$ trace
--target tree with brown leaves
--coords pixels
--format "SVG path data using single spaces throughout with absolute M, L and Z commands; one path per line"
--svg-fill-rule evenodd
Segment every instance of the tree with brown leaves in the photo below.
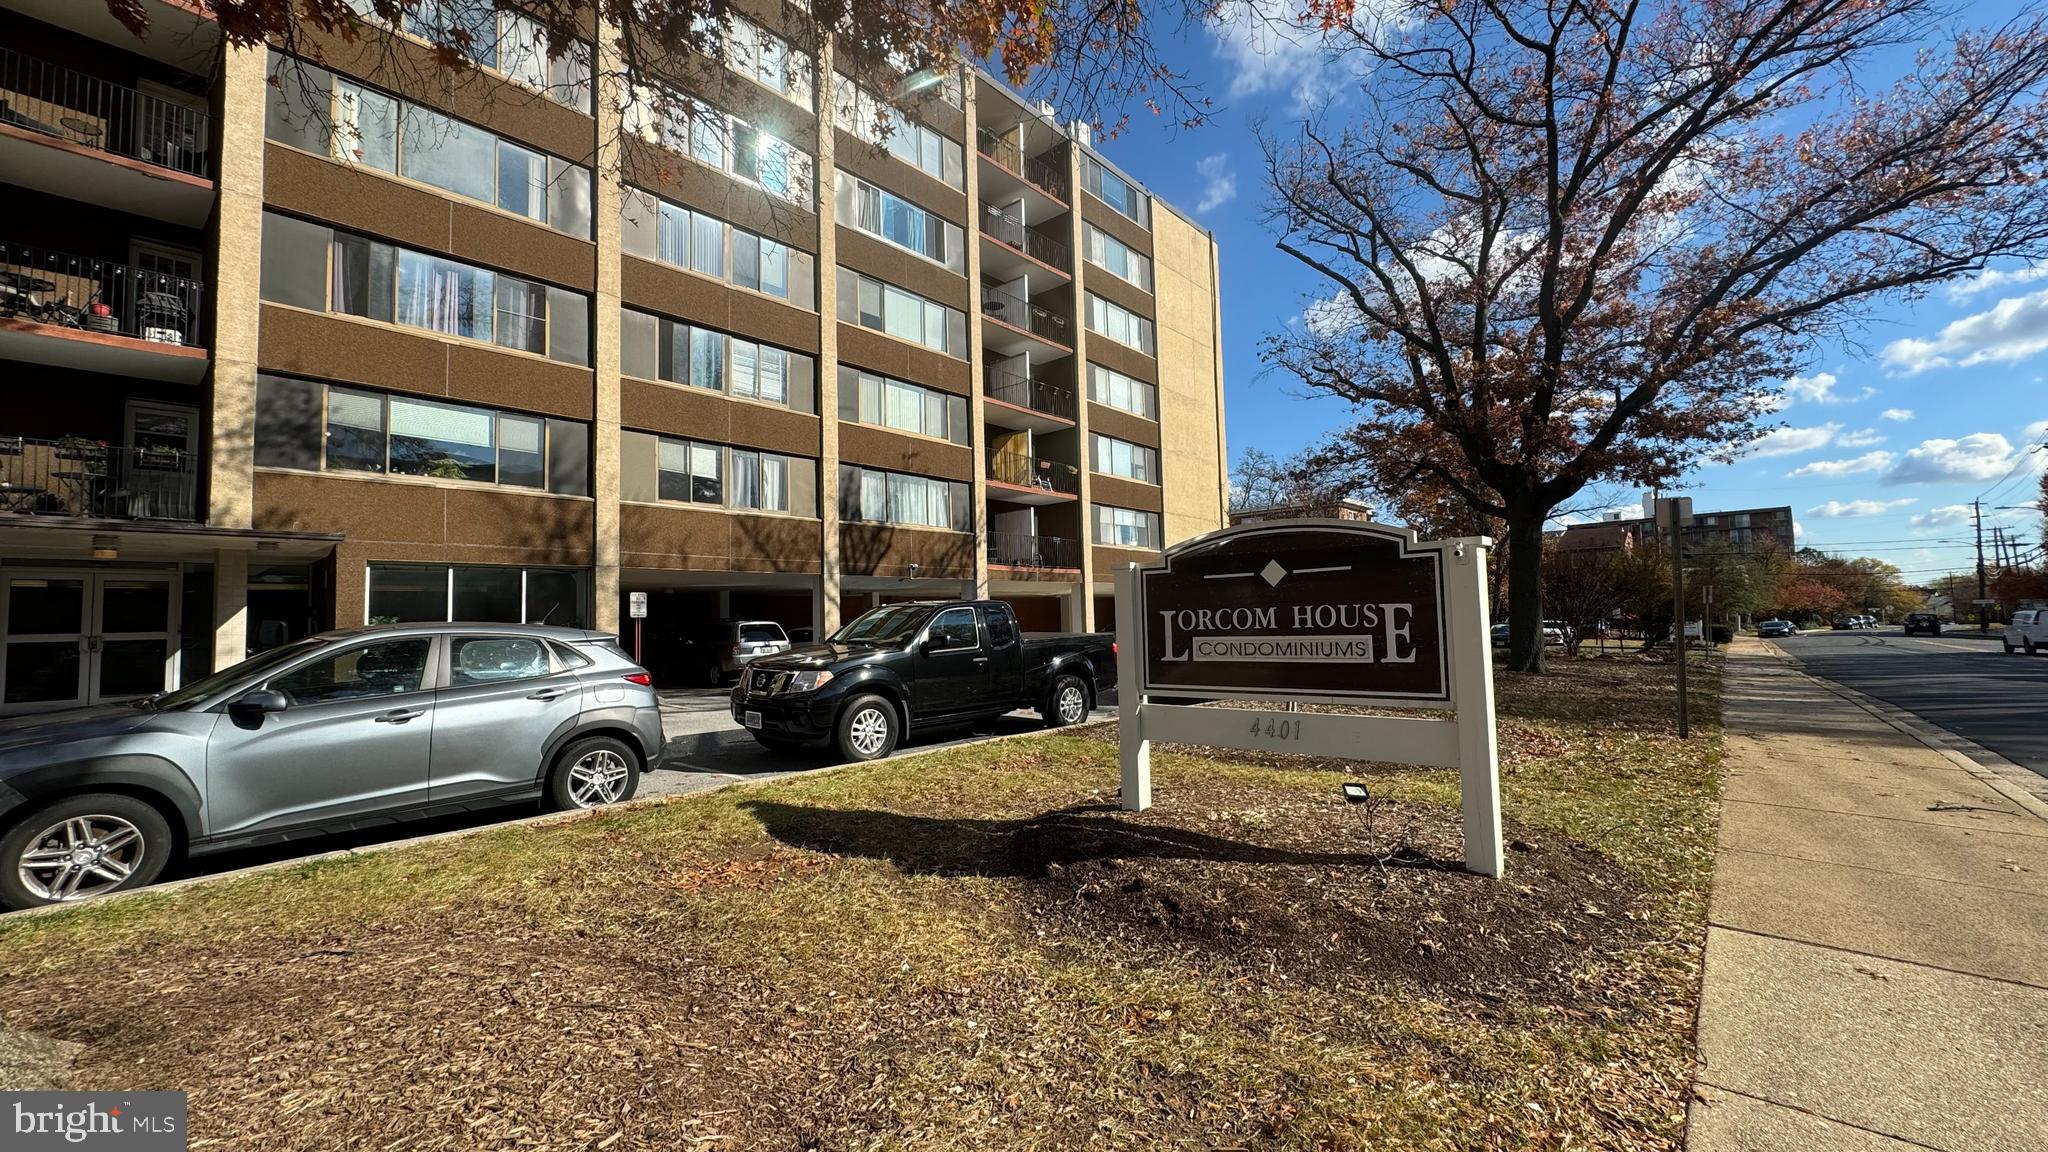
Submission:
M 1278 246 L 1317 276 L 1319 304 L 1267 346 L 1270 362 L 1357 407 L 1357 423 L 1331 436 L 1315 454 L 1318 470 L 1385 494 L 1434 484 L 1505 526 L 1512 669 L 1542 669 L 1542 528 L 1557 508 L 1591 483 L 1667 487 L 1703 459 L 1731 457 L 1760 432 L 1781 381 L 1826 341 L 1850 334 L 1875 303 L 1981 270 L 1989 259 L 2048 257 L 2048 197 L 2042 194 L 2048 30 L 2033 11 L 1992 30 L 1949 33 L 1950 10 L 1930 0 L 1690 0 L 1652 7 L 1624 1 L 1442 0 L 1372 27 L 1349 19 L 1350 0 L 1317 0 L 1331 8 L 1332 41 L 1370 66 L 1358 117 L 1313 120 L 1266 147 Z M 1856 79 L 1876 55 L 1924 45 L 1902 80 L 1876 91 Z

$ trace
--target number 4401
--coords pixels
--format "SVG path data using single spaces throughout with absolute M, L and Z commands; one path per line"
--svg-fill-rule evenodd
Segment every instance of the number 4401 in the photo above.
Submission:
M 1248 733 L 1253 736 L 1282 741 L 1294 740 L 1299 741 L 1304 722 L 1296 719 L 1268 716 L 1253 718 Z

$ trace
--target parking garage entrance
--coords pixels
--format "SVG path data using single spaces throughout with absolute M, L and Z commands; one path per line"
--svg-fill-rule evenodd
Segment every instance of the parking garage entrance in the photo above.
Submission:
M 756 622 L 772 622 L 794 644 L 810 643 L 820 629 L 820 602 L 815 578 L 802 578 L 802 583 L 769 577 L 738 583 L 730 574 L 719 574 L 719 582 L 698 582 L 697 574 L 631 571 L 622 573 L 619 614 L 621 641 L 629 653 L 634 650 L 638 623 L 639 662 L 650 671 L 658 688 L 707 687 L 724 680 L 730 664 L 725 649 L 741 639 L 735 626 Z M 628 602 L 633 591 L 647 595 L 647 614 L 643 621 L 631 620 Z

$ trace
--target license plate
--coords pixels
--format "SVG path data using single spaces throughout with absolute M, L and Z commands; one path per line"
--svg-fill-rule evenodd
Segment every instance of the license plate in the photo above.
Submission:
M 750 710 L 743 713 L 743 723 L 746 728 L 753 729 L 760 729 L 763 725 L 762 713 Z

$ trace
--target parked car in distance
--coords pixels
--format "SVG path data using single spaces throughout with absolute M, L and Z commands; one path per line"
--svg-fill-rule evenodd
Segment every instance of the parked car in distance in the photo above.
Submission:
M 151 699 L 0 720 L 0 907 L 13 908 L 68 902 L 150 883 L 179 853 L 198 854 L 512 802 L 540 800 L 557 809 L 594 807 L 630 799 L 643 772 L 659 764 L 665 740 L 651 678 L 604 633 L 560 627 L 459 623 L 358 628 L 308 636 Z
M 1834 620 L 1831 626 L 1832 630 L 1854 630 L 1861 627 L 1860 618 L 1853 616 L 1845 616 Z
M 1565 626 L 1559 621 L 1545 620 L 1542 625 L 1545 645 L 1563 645 L 1567 642 Z M 1496 646 L 1508 645 L 1511 632 L 1510 625 L 1504 622 L 1492 625 L 1490 630 L 1491 642 Z
M 703 621 L 684 631 L 674 653 L 664 662 L 663 677 L 677 677 L 685 682 L 719 688 L 737 676 L 754 658 L 789 651 L 793 645 L 789 636 L 778 622 L 770 620 Z
M 2028 655 L 2033 655 L 2041 646 L 2048 646 L 2048 609 L 2020 609 L 2013 613 L 2000 639 L 2004 650 L 2008 654 L 2021 649 Z
M 822 643 L 755 660 L 732 694 L 732 715 L 765 747 L 780 751 L 830 744 L 845 760 L 871 760 L 887 755 L 907 732 L 964 723 L 1024 708 L 1037 708 L 1048 727 L 1082 721 L 1102 691 L 1114 687 L 1116 650 L 1110 634 L 1023 634 L 1009 604 L 986 600 L 904 603 L 875 608 L 845 625 Z
M 1792 622 L 1780 619 L 1773 619 L 1760 622 L 1757 627 L 1758 635 L 1764 638 L 1778 638 L 1796 635 L 1798 630 Z
M 1939 636 L 1941 632 L 1941 623 L 1938 616 L 1931 612 L 1908 613 L 1904 619 L 1904 634 L 1911 635 L 1922 633 L 1932 636 Z

